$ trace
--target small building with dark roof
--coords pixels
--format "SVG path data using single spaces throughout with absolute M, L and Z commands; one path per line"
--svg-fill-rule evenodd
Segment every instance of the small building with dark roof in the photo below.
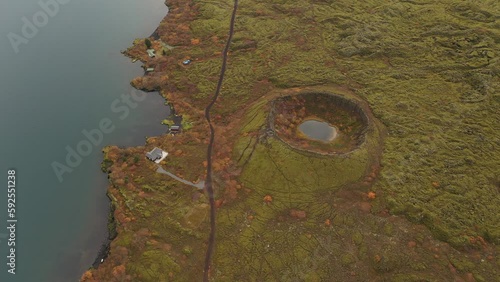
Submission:
M 170 130 L 170 133 L 179 133 L 181 128 L 181 127 L 177 125 L 172 125 L 174 126 L 171 126 L 169 130 Z
M 163 151 L 160 149 L 156 147 L 154 149 L 149 152 L 146 153 L 146 156 L 149 160 L 154 161 L 161 159 L 163 156 Z

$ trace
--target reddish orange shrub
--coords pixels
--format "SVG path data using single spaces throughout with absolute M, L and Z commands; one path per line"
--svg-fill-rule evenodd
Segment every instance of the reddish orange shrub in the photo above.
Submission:
M 273 201 L 273 200 L 272 196 L 268 195 L 266 195 L 263 200 L 267 203 L 269 203 Z

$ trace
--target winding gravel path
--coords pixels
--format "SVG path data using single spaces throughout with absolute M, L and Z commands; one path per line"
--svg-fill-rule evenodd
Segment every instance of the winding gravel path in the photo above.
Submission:
M 210 128 L 210 141 L 207 150 L 207 173 L 205 185 L 205 188 L 209 198 L 210 210 L 210 226 L 211 226 L 205 260 L 204 273 L 203 282 L 209 282 L 209 273 L 215 240 L 216 222 L 215 224 L 216 217 L 215 213 L 216 213 L 214 196 L 212 184 L 212 155 L 215 136 L 215 131 L 210 118 L 210 111 L 219 96 L 226 69 L 229 49 L 234 32 L 235 19 L 238 6 L 238 0 L 235 0 L 229 27 L 228 39 L 222 54 L 222 63 L 221 70 L 215 94 L 213 96 L 211 101 L 205 109 L 205 116 Z

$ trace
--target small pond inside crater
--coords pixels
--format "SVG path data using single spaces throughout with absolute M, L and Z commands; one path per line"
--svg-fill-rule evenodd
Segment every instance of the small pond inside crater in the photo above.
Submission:
M 300 124 L 298 128 L 302 133 L 308 137 L 308 138 L 325 142 L 329 142 L 333 140 L 337 135 L 337 129 L 329 124 L 329 123 L 316 120 L 307 120 Z

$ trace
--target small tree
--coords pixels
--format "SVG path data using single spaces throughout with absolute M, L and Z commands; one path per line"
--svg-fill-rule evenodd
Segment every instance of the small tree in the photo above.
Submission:
M 151 49 L 152 44 L 150 40 L 147 38 L 145 40 L 145 44 L 147 48 L 147 49 Z

